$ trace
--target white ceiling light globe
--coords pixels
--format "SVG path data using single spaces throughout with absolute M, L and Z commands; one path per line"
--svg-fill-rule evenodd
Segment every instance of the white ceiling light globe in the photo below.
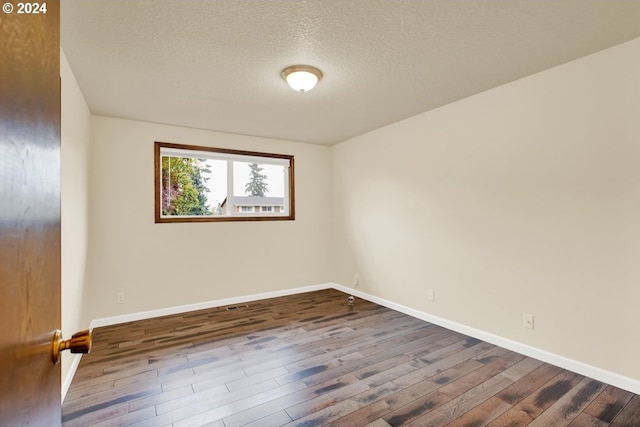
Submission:
M 301 65 L 297 65 L 286 68 L 282 73 L 282 76 L 291 88 L 299 92 L 306 92 L 314 88 L 319 80 L 322 78 L 322 72 L 314 67 Z

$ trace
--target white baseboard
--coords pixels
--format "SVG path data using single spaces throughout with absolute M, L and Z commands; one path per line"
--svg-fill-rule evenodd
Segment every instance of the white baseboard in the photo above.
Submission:
M 314 285 L 277 291 L 243 296 L 224 299 L 171 307 L 110 317 L 95 319 L 90 323 L 90 328 L 107 326 L 134 321 L 188 312 L 229 305 L 245 303 L 253 301 L 291 295 L 325 289 L 333 287 L 333 282 L 324 284 Z
M 264 293 L 191 304 L 104 318 L 95 319 L 91 323 L 91 328 L 111 325 L 168 315 L 260 300 L 332 288 L 378 304 L 408 315 L 460 333 L 507 349 L 603 382 L 640 395 L 640 381 L 609 371 L 515 341 L 414 309 L 336 283 L 325 283 L 321 284 Z M 63 399 L 67 392 L 76 369 L 80 361 L 78 356 L 63 385 Z
M 73 354 L 73 360 L 69 369 L 65 377 L 62 382 L 61 397 L 61 402 L 63 402 L 71 385 L 74 376 L 81 360 L 81 354 Z
M 631 392 L 640 395 L 640 381 L 606 370 L 571 359 L 515 341 L 439 317 L 392 302 L 339 284 L 331 283 L 332 288 L 378 304 L 394 310 L 445 328 L 504 348 L 588 377 Z

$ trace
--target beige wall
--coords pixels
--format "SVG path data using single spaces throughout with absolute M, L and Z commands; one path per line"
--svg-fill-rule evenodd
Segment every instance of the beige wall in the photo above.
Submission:
M 638 313 L 640 284 L 640 43 L 638 39 L 366 134 L 333 147 L 334 232 L 333 254 L 335 281 L 351 286 L 358 271 L 361 290 L 388 300 L 632 378 L 640 379 L 640 347 Z M 522 328 L 522 313 L 535 315 L 535 331 Z M 427 289 L 435 290 L 435 302 L 427 302 Z
M 94 116 L 91 122 L 91 191 L 90 202 L 91 240 L 89 250 L 89 281 L 91 285 L 92 319 L 281 290 L 329 281 L 329 238 L 331 216 L 326 213 L 331 200 L 331 151 L 329 147 Z M 154 179 L 153 141 L 159 141 L 295 155 L 296 221 L 154 224 Z M 125 304 L 116 304 L 116 293 L 125 293 Z
M 61 133 L 61 205 L 62 285 L 61 289 L 62 311 L 62 330 L 66 339 L 77 331 L 88 328 L 90 320 L 88 312 L 84 311 L 85 305 L 86 262 L 89 232 L 88 209 L 88 165 L 90 113 L 86 103 L 63 52 L 61 52 L 61 114 L 62 118 Z M 64 352 L 62 359 L 62 377 L 64 382 L 67 378 L 73 359 L 77 356 Z

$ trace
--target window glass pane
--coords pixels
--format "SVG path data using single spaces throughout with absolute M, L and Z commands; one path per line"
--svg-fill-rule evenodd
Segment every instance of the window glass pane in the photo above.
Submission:
M 233 162 L 234 174 L 233 203 L 237 206 L 241 206 L 240 212 L 252 212 L 260 214 L 280 213 L 281 214 L 285 212 L 284 205 L 286 178 L 285 174 L 286 168 L 282 166 L 257 163 L 239 162 Z
M 284 197 L 285 176 L 284 174 L 285 168 L 281 166 L 256 163 L 238 162 L 234 162 L 234 196 L 274 197 Z
M 161 207 L 163 216 L 185 216 L 212 215 L 207 195 L 209 191 L 207 183 L 211 171 L 206 162 L 196 158 L 176 157 L 162 157 L 162 193 L 162 200 Z
M 206 185 L 208 190 L 208 196 L 213 214 L 219 216 L 223 214 L 222 206 L 227 196 L 227 161 L 221 160 L 207 159 L 206 162 L 210 171 Z

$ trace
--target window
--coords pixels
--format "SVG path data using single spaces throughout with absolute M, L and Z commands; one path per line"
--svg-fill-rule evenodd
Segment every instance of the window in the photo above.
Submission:
M 155 142 L 155 222 L 239 221 L 254 220 L 294 220 L 294 156 Z

